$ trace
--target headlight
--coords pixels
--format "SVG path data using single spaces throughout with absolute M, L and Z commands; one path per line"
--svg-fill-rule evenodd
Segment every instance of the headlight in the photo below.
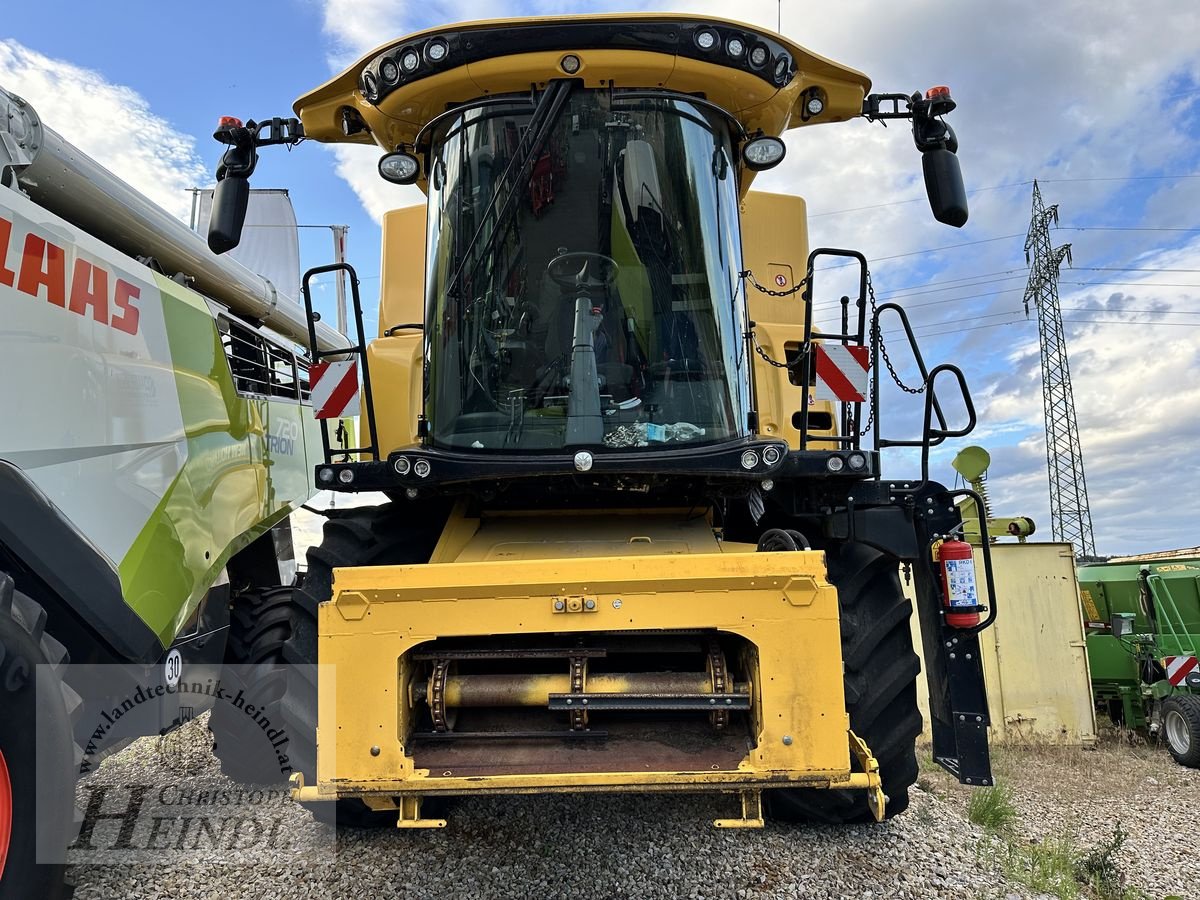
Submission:
M 324 483 L 332 482 L 334 475 L 332 468 L 323 468 L 318 471 L 318 480 Z
M 756 44 L 751 50 L 749 56 L 749 62 L 752 67 L 759 70 L 765 66 L 770 57 L 770 52 L 765 44 Z
M 418 178 L 420 171 L 420 164 L 416 157 L 404 152 L 395 152 L 384 155 L 379 161 L 378 170 L 381 177 L 391 183 L 405 185 L 414 183 Z
M 742 148 L 742 156 L 746 166 L 754 171 L 760 171 L 774 167 L 783 159 L 787 148 L 781 139 L 771 136 L 762 136 L 751 140 L 745 143 Z
M 782 457 L 782 452 L 777 446 L 768 446 L 763 450 L 762 455 L 763 462 L 770 466 L 776 465 Z
M 416 475 L 421 478 L 427 477 L 431 471 L 431 465 L 426 459 L 418 459 L 413 466 L 413 470 Z
M 353 482 L 354 478 L 354 471 L 350 469 L 343 469 L 338 474 L 338 480 L 344 484 L 349 484 Z
M 781 54 L 776 60 L 773 74 L 774 80 L 777 86 L 782 86 L 788 81 L 788 77 L 791 64 L 790 58 L 785 54 Z
M 695 35 L 694 39 L 697 46 L 703 51 L 707 52 L 712 50 L 718 45 L 719 41 L 717 34 L 710 29 L 701 29 Z
M 384 60 L 379 66 L 380 75 L 384 83 L 390 85 L 394 84 L 399 80 L 400 74 L 399 68 L 395 61 L 389 58 Z
M 406 74 L 410 74 L 416 70 L 420 63 L 420 57 L 415 49 L 409 48 L 401 55 L 400 62 L 401 67 Z
M 436 38 L 425 45 L 425 53 L 426 59 L 432 63 L 438 63 L 445 59 L 448 54 L 448 46 L 444 39 Z
M 864 469 L 867 464 L 867 458 L 861 453 L 854 452 L 848 456 L 847 462 L 851 470 L 859 471 Z
M 759 462 L 759 457 L 757 452 L 753 450 L 747 450 L 742 454 L 740 462 L 743 468 L 749 470 L 755 468 Z
M 741 59 L 745 52 L 746 47 L 744 41 L 738 37 L 731 37 L 726 44 L 726 51 L 729 56 L 735 59 Z
M 410 461 L 405 457 L 399 457 L 394 461 L 393 466 L 394 470 L 400 475 L 407 475 L 411 469 Z
M 826 465 L 828 470 L 832 473 L 840 472 L 844 469 L 845 463 L 841 457 L 835 456 L 831 456 L 827 461 Z

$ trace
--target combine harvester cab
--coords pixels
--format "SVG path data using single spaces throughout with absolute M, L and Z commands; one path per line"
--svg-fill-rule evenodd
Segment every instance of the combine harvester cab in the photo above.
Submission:
M 213 695 L 179 687 L 219 682 L 225 662 L 245 662 L 227 642 L 231 613 L 264 603 L 264 593 L 295 575 L 287 517 L 312 495 L 311 467 L 324 454 L 308 398 L 308 358 L 295 352 L 300 341 L 331 351 L 349 342 L 328 328 L 310 333 L 302 306 L 279 298 L 269 281 L 208 251 L 203 239 L 58 136 L 26 101 L 0 89 L 0 454 L 0 661 L 6 689 L 0 697 L 0 898 L 64 897 L 62 853 L 79 825 L 74 810 L 76 779 L 138 734 L 164 734 L 215 705 Z M 244 745 L 259 728 L 228 704 L 218 704 L 210 720 L 227 772 L 245 774 Z
M 645 15 L 476 23 L 431 30 L 389 43 L 296 102 L 297 121 L 224 122 L 216 137 L 226 144 L 209 241 L 215 249 L 237 244 L 241 200 L 265 133 L 379 145 L 381 178 L 423 188 L 428 206 L 387 215 L 379 337 L 358 336 L 366 439 L 351 460 L 328 458 L 315 469 L 317 485 L 337 491 L 383 491 L 391 502 L 331 517 L 292 607 L 293 635 L 282 658 L 320 664 L 320 675 L 292 673 L 283 709 L 293 735 L 317 735 L 299 760 L 294 792 L 304 802 L 335 801 L 342 822 L 388 817 L 405 827 L 443 826 L 423 802 L 461 794 L 628 790 L 737 792 L 741 811 L 718 826 L 757 826 L 763 818 L 874 821 L 904 810 L 916 774 L 918 665 L 898 573 L 903 564 L 915 580 L 930 687 L 935 759 L 967 784 L 991 784 L 977 634 L 997 613 L 976 585 L 955 502 L 959 495 L 928 479 L 929 446 L 970 431 L 975 415 L 960 371 L 917 361 L 925 386 L 923 434 L 907 441 L 880 438 L 879 321 L 908 322 L 896 304 L 876 304 L 861 253 L 809 248 L 803 199 L 749 191 L 754 175 L 783 159 L 785 129 L 862 117 L 911 120 L 936 218 L 960 226 L 968 216 L 953 134 L 941 117 L 955 107 L 948 91 L 868 96 L 868 78 L 756 27 L 691 16 Z M 844 304 L 840 331 L 817 331 L 812 313 L 815 273 L 828 256 L 857 267 L 858 305 Z M 881 448 L 919 447 L 922 471 L 903 481 L 880 478 Z M 969 422 L 948 426 L 937 393 L 948 385 L 962 393 Z

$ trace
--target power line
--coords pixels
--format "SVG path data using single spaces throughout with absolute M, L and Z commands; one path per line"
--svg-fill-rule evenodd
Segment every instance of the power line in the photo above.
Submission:
M 1039 179 L 1043 183 L 1072 183 L 1159 180 L 1176 180 L 1200 178 L 1200 174 L 1180 174 L 1176 175 L 1167 175 L 1079 178 Z M 859 207 L 808 214 L 808 219 L 876 209 L 923 201 L 926 197 L 918 196 L 911 198 Z M 1009 188 L 1030 186 L 1034 182 L 1028 180 L 1019 182 L 1010 183 L 969 190 L 968 194 L 978 193 Z
M 1193 233 L 1200 232 L 1200 228 L 1166 227 L 1136 226 L 1058 226 L 1059 230 L 1096 231 L 1141 232 L 1176 232 Z

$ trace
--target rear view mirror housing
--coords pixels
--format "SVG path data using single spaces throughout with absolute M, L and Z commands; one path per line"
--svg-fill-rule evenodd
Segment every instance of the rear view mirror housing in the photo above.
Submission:
M 228 174 L 218 182 L 214 191 L 207 237 L 209 249 L 216 254 L 221 254 L 233 249 L 239 244 L 247 212 L 250 188 L 248 178 L 244 176 Z
M 928 199 L 932 213 L 937 221 L 956 227 L 961 227 L 968 221 L 969 213 L 965 187 L 958 158 L 951 150 L 939 148 L 922 152 L 922 166 Z

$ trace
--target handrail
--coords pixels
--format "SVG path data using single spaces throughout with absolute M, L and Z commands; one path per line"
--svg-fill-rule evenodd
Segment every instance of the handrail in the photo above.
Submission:
M 1146 579 L 1147 585 L 1153 595 L 1157 611 L 1167 612 L 1165 621 L 1173 639 L 1179 655 L 1189 655 L 1186 651 L 1190 650 L 1190 655 L 1196 656 L 1197 652 L 1196 646 L 1191 639 L 1185 623 L 1166 582 L 1161 575 L 1153 574 L 1147 574 Z M 1178 620 L 1179 632 L 1175 628 L 1175 622 L 1170 619 L 1172 615 Z M 1164 595 L 1167 602 L 1163 602 Z M 1162 591 L 1161 596 L 1158 589 Z
M 366 453 L 378 459 L 378 441 L 373 402 L 373 397 L 366 351 L 367 346 L 359 288 L 359 281 L 352 265 L 343 261 L 313 268 L 306 271 L 302 280 L 302 293 L 307 315 L 310 339 L 310 352 L 314 363 L 326 357 L 356 354 L 361 362 L 361 373 L 366 414 L 371 434 L 371 444 L 362 447 L 348 448 L 343 451 L 346 455 Z M 311 280 L 318 275 L 343 271 L 348 274 L 356 329 L 357 342 L 354 346 L 334 351 L 321 351 L 316 348 L 316 324 L 319 318 L 313 308 L 310 285 Z M 324 459 L 327 465 L 332 462 L 327 419 L 320 419 Z

